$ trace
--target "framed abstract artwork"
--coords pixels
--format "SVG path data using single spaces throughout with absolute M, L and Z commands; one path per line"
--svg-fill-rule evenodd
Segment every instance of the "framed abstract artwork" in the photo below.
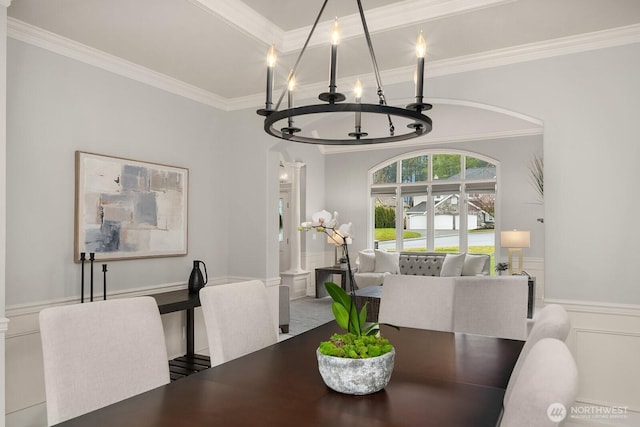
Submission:
M 111 260 L 154 257 L 185 256 L 187 251 L 188 170 L 189 169 L 76 151 L 75 229 L 74 260 L 79 262 L 81 253 L 95 253 L 95 260 Z

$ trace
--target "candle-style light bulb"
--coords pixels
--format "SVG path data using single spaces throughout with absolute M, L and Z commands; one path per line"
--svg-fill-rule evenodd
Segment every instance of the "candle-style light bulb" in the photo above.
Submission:
M 337 45 L 340 43 L 341 35 L 341 29 L 337 17 L 335 17 L 334 22 L 331 29 L 331 44 L 333 45 Z
M 361 124 L 361 111 L 355 111 L 355 132 L 349 135 L 354 136 L 358 139 L 362 136 L 366 136 L 366 133 L 362 133 Z M 360 105 L 363 91 L 362 84 L 358 78 L 353 88 L 355 99 L 355 103 Z
M 288 83 L 288 108 L 292 108 L 293 106 L 293 93 L 296 84 L 295 77 L 292 75 Z
M 273 77 L 273 71 L 277 61 L 277 56 L 275 48 L 275 44 L 272 44 L 267 54 L 267 75 L 266 92 L 265 111 L 272 111 L 272 99 Z
M 415 78 L 416 90 L 416 102 L 419 112 L 423 99 L 423 87 L 424 71 L 424 67 L 426 52 L 426 42 L 421 31 L 417 39 L 416 46 L 417 65 Z
M 337 51 L 341 36 L 341 32 L 337 17 L 336 17 L 331 28 L 330 37 L 330 69 L 329 92 L 322 93 L 318 96 L 320 100 L 331 103 L 344 101 L 346 98 L 343 94 L 336 92 L 336 80 L 337 58 Z
M 357 80 L 354 87 L 354 92 L 356 103 L 360 102 L 362 95 L 363 90 L 362 85 L 359 79 L 357 79 Z
M 277 54 L 275 48 L 275 44 L 272 44 L 267 54 L 267 66 L 271 68 L 275 67 L 277 60 Z
M 426 55 L 426 42 L 421 31 L 417 39 L 416 46 L 416 57 L 419 58 L 424 58 Z

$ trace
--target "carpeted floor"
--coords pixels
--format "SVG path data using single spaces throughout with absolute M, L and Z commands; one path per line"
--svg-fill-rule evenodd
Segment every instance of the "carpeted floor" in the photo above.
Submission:
M 288 334 L 280 334 L 280 339 L 285 339 L 301 333 L 325 323 L 333 319 L 333 315 L 331 309 L 331 303 L 332 301 L 330 297 L 321 298 L 307 297 L 290 301 L 290 325 Z

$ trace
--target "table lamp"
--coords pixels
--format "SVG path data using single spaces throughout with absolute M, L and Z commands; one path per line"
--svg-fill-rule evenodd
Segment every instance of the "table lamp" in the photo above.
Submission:
M 501 246 L 509 249 L 508 250 L 509 274 L 518 274 L 522 272 L 523 256 L 522 248 L 530 248 L 530 231 L 514 230 L 501 232 Z M 518 254 L 518 267 L 516 270 L 513 265 L 513 260 L 514 254 Z

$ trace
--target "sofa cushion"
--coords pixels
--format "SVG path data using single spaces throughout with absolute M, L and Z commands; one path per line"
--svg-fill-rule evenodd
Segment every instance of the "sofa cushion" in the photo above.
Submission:
M 400 274 L 409 275 L 434 276 L 440 276 L 443 260 L 444 262 L 444 256 L 426 255 L 420 253 L 412 254 L 403 253 L 400 257 Z
M 451 277 L 460 276 L 462 273 L 466 253 L 456 254 L 447 253 L 444 259 L 440 275 L 442 277 Z
M 364 250 L 359 252 L 358 259 L 358 272 L 365 273 L 370 272 L 374 272 L 375 268 L 375 254 L 373 250 Z
M 382 285 L 386 276 L 391 275 L 391 273 L 387 272 L 380 273 L 372 272 L 358 272 L 354 274 L 354 279 L 359 290 L 368 287 L 378 285 Z
M 464 261 L 461 276 L 469 276 L 482 275 L 485 267 L 485 263 L 487 262 L 488 258 L 484 255 L 466 254 Z
M 395 274 L 399 272 L 399 252 L 388 252 L 375 249 L 375 265 L 374 272 L 389 272 Z

